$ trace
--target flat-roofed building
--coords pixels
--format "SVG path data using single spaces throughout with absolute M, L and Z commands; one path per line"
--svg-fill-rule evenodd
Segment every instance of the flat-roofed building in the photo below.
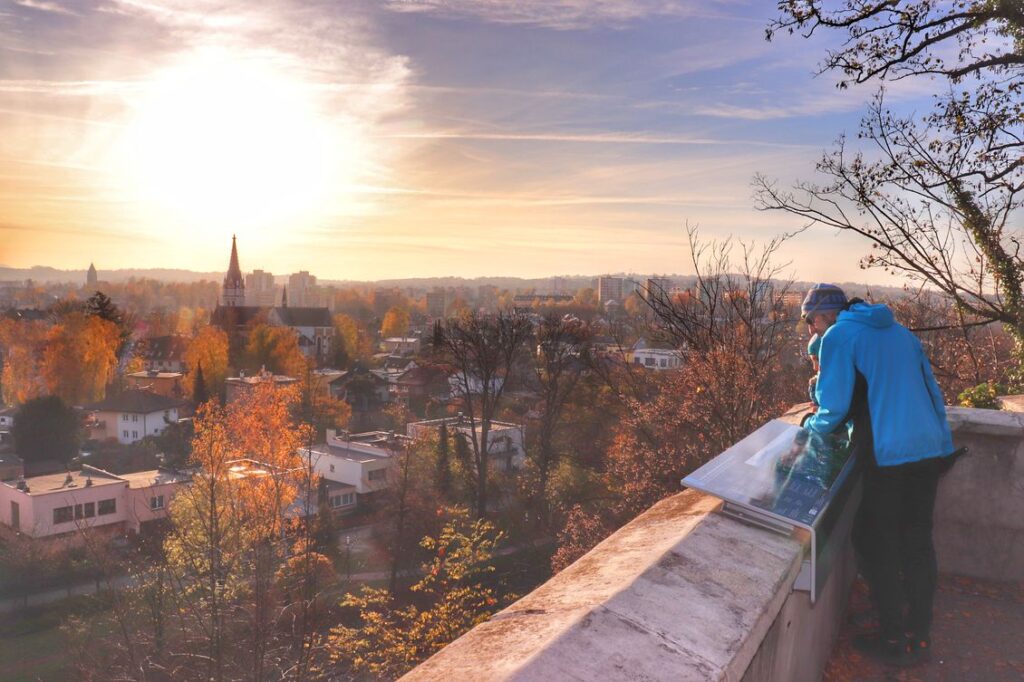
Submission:
M 486 450 L 490 458 L 500 471 L 510 472 L 523 468 L 526 462 L 525 439 L 525 429 L 523 425 L 500 421 L 491 421 L 487 437 Z M 478 420 L 474 425 L 463 414 L 452 417 L 414 422 L 407 425 L 407 435 L 411 438 L 423 438 L 429 434 L 439 432 L 443 423 L 450 433 L 469 439 L 473 438 L 474 432 L 478 443 L 482 437 L 482 430 Z M 472 448 L 471 442 L 466 443 Z
M 0 482 L 0 522 L 14 530 L 33 538 L 40 538 L 61 535 L 88 528 L 100 528 L 112 532 L 138 532 L 148 522 L 165 517 L 168 503 L 181 486 L 190 480 L 190 474 L 160 469 L 123 475 L 116 475 L 84 464 L 81 470 Z

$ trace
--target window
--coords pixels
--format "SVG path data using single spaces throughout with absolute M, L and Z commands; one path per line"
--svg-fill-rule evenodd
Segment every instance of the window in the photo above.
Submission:
M 151 497 L 150 502 L 150 507 L 152 511 L 160 510 L 164 508 L 164 497 L 165 496 L 161 495 Z
M 53 511 L 53 523 L 56 524 L 71 522 L 73 519 L 73 509 L 70 505 L 65 507 L 55 508 Z
M 648 357 L 644 359 L 644 365 L 650 367 L 655 365 L 655 360 L 652 358 Z
M 138 439 L 138 431 L 134 430 L 130 433 L 132 433 L 132 439 Z
M 334 495 L 329 498 L 329 504 L 332 509 L 353 505 L 355 502 L 355 493 L 353 492 L 342 494 Z
M 386 469 L 376 469 L 368 472 L 368 480 L 372 481 L 379 480 L 383 480 L 386 475 Z
M 129 437 L 129 432 L 126 430 L 125 430 L 121 433 L 123 434 L 123 438 L 126 439 Z
M 132 422 L 138 423 L 138 415 L 133 414 L 132 417 Z
M 84 518 L 91 518 L 95 516 L 95 502 L 89 502 L 84 504 Z
M 665 358 L 661 358 L 663 359 L 660 359 L 660 367 L 667 367 L 667 361 Z
M 330 464 L 329 467 L 331 473 L 335 472 L 335 466 L 334 464 Z
M 128 420 L 128 415 L 123 413 L 122 412 L 121 420 L 127 422 Z
M 98 515 L 106 515 L 116 513 L 116 499 L 108 499 L 106 500 L 100 500 L 98 506 Z
M 83 504 L 75 504 L 74 507 L 74 518 L 77 520 L 83 518 Z
M 637 356 L 634 356 L 634 364 L 638 365 L 642 365 L 641 358 Z

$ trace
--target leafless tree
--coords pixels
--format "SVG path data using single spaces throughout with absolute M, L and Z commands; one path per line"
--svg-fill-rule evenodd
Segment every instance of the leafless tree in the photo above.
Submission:
M 1024 281 L 1019 218 L 1024 178 L 1024 6 L 1017 0 L 977 0 L 953 3 L 845 0 L 831 3 L 817 0 L 790 0 L 780 3 L 781 16 L 767 28 L 769 37 L 781 30 L 809 35 L 820 29 L 846 32 L 847 39 L 838 50 L 828 53 L 820 68 L 842 72 L 841 85 L 927 76 L 945 78 L 947 90 L 937 93 L 936 107 L 924 117 L 897 116 L 888 109 L 880 91 L 864 120 L 859 137 L 869 144 L 868 152 L 851 151 L 845 138 L 818 163 L 818 171 L 827 178 L 823 183 L 803 182 L 787 191 L 761 175 L 755 179 L 756 203 L 760 209 L 785 211 L 814 224 L 855 232 L 872 242 L 872 251 L 862 262 L 862 267 L 880 267 L 943 293 L 964 313 L 964 325 L 995 321 L 1004 324 L 1017 343 L 1018 362 L 1024 364 Z
M 475 513 L 481 518 L 487 515 L 488 492 L 488 441 L 492 423 L 497 415 L 510 375 L 531 334 L 530 324 L 524 316 L 512 310 L 505 310 L 493 315 L 483 315 L 473 312 L 448 320 L 436 341 L 454 370 L 464 415 L 470 424 L 469 437 L 472 459 L 472 471 L 476 485 Z

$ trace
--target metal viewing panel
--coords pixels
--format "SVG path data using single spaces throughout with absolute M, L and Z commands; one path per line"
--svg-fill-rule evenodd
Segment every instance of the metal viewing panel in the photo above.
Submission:
M 813 604 L 824 586 L 836 555 L 841 547 L 829 542 L 831 537 L 844 538 L 852 520 L 859 491 L 859 479 L 852 474 L 855 464 L 845 432 L 839 435 L 821 435 L 779 420 L 774 420 L 760 428 L 682 480 L 683 485 L 718 497 L 726 502 L 724 512 L 780 532 L 788 533 L 797 527 L 810 532 L 809 554 L 795 588 L 808 590 Z

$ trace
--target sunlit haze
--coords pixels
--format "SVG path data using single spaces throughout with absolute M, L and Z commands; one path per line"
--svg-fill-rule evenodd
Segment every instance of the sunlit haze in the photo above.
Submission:
M 165 267 L 222 272 L 232 233 L 238 235 L 243 270 L 259 268 L 281 274 L 307 269 L 325 279 L 374 279 L 432 276 L 537 276 L 615 272 L 691 272 L 684 247 L 686 223 L 700 225 L 705 236 L 764 240 L 801 226 L 792 218 L 754 211 L 749 181 L 757 171 L 785 182 L 813 177 L 814 162 L 840 133 L 854 133 L 872 89 L 837 90 L 832 76 L 814 77 L 825 43 L 785 36 L 769 44 L 762 37 L 775 3 L 753 1 L 483 2 L 405 0 L 390 2 L 209 2 L 114 0 L 69 3 L 17 0 L 0 5 L 0 265 L 83 269 L 92 261 L 101 269 Z M 798 279 L 886 281 L 858 269 L 867 244 L 817 228 L 794 238 L 783 253 Z M 926 100 L 922 90 L 895 90 L 892 100 L 908 108 Z

